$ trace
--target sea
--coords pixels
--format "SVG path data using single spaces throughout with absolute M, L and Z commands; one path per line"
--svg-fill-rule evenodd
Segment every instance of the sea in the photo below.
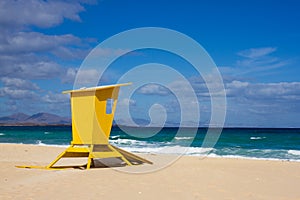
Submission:
M 154 153 L 183 154 L 193 156 L 199 156 L 254 159 L 267 160 L 275 160 L 300 162 L 300 128 L 224 128 L 220 134 L 215 136 L 216 142 L 208 146 L 203 147 L 204 141 L 207 135 L 207 128 L 203 128 L 193 129 L 195 133 L 191 134 L 192 130 L 188 128 L 180 128 L 181 134 L 178 133 L 179 128 L 169 128 L 165 127 L 159 130 L 151 128 L 141 127 L 134 127 L 124 130 L 117 126 L 113 126 L 109 140 L 111 144 L 129 151 L 139 153 Z M 65 147 L 69 145 L 72 139 L 72 131 L 70 126 L 0 126 L 0 143 L 28 144 L 37 145 L 60 146 Z M 152 131 L 157 131 L 155 134 L 148 134 Z

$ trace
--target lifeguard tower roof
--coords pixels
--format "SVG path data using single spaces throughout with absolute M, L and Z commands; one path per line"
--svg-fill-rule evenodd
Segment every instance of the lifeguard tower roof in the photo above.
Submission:
M 100 86 L 85 88 L 85 87 L 79 89 L 73 90 L 69 90 L 61 92 L 64 94 L 76 92 L 94 91 L 113 88 L 124 86 L 127 86 L 133 84 L 130 82 L 128 83 L 116 84 L 112 85 L 108 85 Z

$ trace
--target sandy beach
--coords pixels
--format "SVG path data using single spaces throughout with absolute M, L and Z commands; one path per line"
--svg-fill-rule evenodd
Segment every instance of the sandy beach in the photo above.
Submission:
M 154 172 L 139 174 L 126 173 L 112 168 L 94 168 L 90 170 L 69 169 L 63 170 L 50 170 L 28 169 L 16 168 L 15 165 L 46 165 L 56 157 L 64 148 L 56 147 L 27 145 L 7 144 L 0 144 L 0 158 L 1 162 L 0 169 L 1 176 L 0 199 L 150 199 L 244 199 L 300 199 L 300 163 L 296 162 L 269 161 L 238 159 L 210 158 L 206 158 L 202 159 L 198 157 L 184 156 L 171 165 L 161 170 Z M 167 155 L 155 155 L 142 155 L 146 158 L 153 161 L 155 166 L 164 160 Z M 144 166 L 133 166 L 130 168 L 140 169 L 147 167 L 145 164 Z

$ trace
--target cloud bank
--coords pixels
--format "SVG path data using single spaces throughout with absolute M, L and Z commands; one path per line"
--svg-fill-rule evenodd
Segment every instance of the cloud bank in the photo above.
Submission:
M 48 103 L 46 107 L 41 109 L 47 109 L 48 105 L 60 102 L 68 102 L 66 98 L 57 93 L 50 91 L 37 83 L 41 80 L 48 81 L 48 85 L 52 82 L 53 86 L 62 83 L 69 83 L 72 81 L 70 77 L 71 70 L 75 66 L 66 66 L 64 63 L 80 61 L 87 55 L 91 48 L 89 42 L 92 39 L 86 38 L 80 38 L 70 33 L 59 35 L 44 34 L 44 30 L 53 28 L 61 25 L 67 20 L 77 22 L 81 22 L 80 13 L 85 11 L 84 4 L 96 3 L 96 1 L 86 1 L 80 0 L 66 1 L 54 0 L 56 1 L 24 0 L 14 1 L 8 0 L 4 0 L 0 2 L 0 26 L 1 30 L 0 35 L 0 82 L 2 86 L 0 90 L 1 101 L 8 106 L 0 109 L 3 112 L 8 112 L 12 110 L 20 109 L 21 112 L 24 107 L 33 107 L 25 105 L 33 102 Z M 39 107 L 37 106 L 37 111 L 41 111 Z M 38 29 L 42 29 L 39 33 Z M 55 81 L 60 79 L 60 82 Z

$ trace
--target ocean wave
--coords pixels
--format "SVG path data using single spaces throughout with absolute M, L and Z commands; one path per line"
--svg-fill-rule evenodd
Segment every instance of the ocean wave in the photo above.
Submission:
M 145 141 L 141 141 L 132 139 L 125 139 L 117 138 L 119 139 L 111 140 L 109 141 L 113 144 L 120 145 L 124 145 L 139 146 L 147 146 L 151 145 L 149 143 Z
M 5 134 L 4 133 L 0 133 L 0 136 L 4 136 Z
M 300 151 L 298 150 L 288 150 L 288 153 L 293 155 L 300 156 Z
M 64 145 L 50 144 L 46 144 L 39 140 L 35 142 L 37 143 L 35 144 L 31 144 L 35 146 L 35 145 L 39 146 L 43 146 L 56 147 L 62 147 L 66 148 L 70 146 L 68 145 Z M 21 144 L 23 144 L 22 142 Z
M 287 150 L 260 149 L 239 149 L 241 150 L 227 148 L 221 149 L 208 148 L 196 147 L 171 146 L 158 146 L 154 147 L 146 146 L 139 146 L 141 147 L 131 146 L 132 147 L 125 146 L 124 149 L 131 152 L 140 153 L 168 154 L 177 155 L 197 156 L 201 157 L 205 156 L 212 157 L 235 158 L 244 159 L 267 160 L 282 161 L 287 161 L 300 162 L 299 154 L 300 156 L 300 151 L 292 150 L 287 151 Z M 294 154 L 290 156 L 288 154 Z
M 36 140 L 36 144 L 42 146 L 46 145 L 44 142 L 43 144 L 41 140 Z
M 210 148 L 194 147 L 186 147 L 175 145 L 177 146 L 165 146 L 147 147 L 122 147 L 126 150 L 131 152 L 142 153 L 151 153 L 164 154 L 183 155 L 196 155 L 201 156 L 205 155 L 209 153 L 214 149 Z
M 201 156 L 214 156 L 230 158 L 241 158 L 256 159 L 269 160 L 300 161 L 300 151 L 279 149 L 251 149 L 237 148 L 225 147 L 220 149 L 218 148 L 207 148 L 186 146 L 181 142 L 179 142 L 183 144 L 170 143 L 166 142 L 155 142 L 143 141 L 131 139 L 123 139 L 119 138 L 114 140 L 110 140 L 111 143 L 119 147 L 131 152 L 142 153 L 169 154 L 178 155 Z M 264 139 L 264 137 L 257 137 L 254 139 Z M 181 137 L 182 139 L 189 139 L 191 138 L 185 137 Z M 178 140 L 183 141 L 185 140 Z
M 243 149 L 227 148 L 217 149 L 213 148 L 193 147 L 185 147 L 177 145 L 171 146 L 160 145 L 154 144 L 150 144 L 144 141 L 140 141 L 127 139 L 120 139 L 121 143 L 126 142 L 128 143 L 125 145 L 115 144 L 119 147 L 127 151 L 135 153 L 145 153 L 164 154 L 175 155 L 182 156 L 180 155 L 204 157 L 221 158 L 246 159 L 257 160 L 283 161 L 300 162 L 300 150 L 295 150 L 273 149 Z M 61 145 L 47 144 L 40 140 L 36 140 L 35 144 L 30 144 L 32 145 L 56 147 L 61 147 L 65 148 L 70 145 Z M 137 143 L 134 145 L 127 145 L 133 142 Z
M 120 135 L 115 135 L 117 136 L 110 136 L 111 139 L 119 139 L 120 137 Z
M 214 149 L 210 148 L 194 147 L 172 146 L 169 146 L 167 147 L 163 147 L 160 151 L 160 153 L 167 154 L 177 154 L 182 155 L 180 154 L 189 155 L 197 155 L 201 156 L 205 155 L 209 153 Z
M 42 146 L 57 147 L 64 147 L 65 148 L 70 146 L 68 145 L 64 145 L 52 144 L 48 144 L 44 143 L 40 140 L 36 140 L 35 142 L 36 143 L 32 145 Z
M 267 137 L 250 137 L 251 140 L 258 140 L 265 139 Z
M 176 137 L 173 139 L 178 140 L 189 140 L 195 138 L 193 137 Z

